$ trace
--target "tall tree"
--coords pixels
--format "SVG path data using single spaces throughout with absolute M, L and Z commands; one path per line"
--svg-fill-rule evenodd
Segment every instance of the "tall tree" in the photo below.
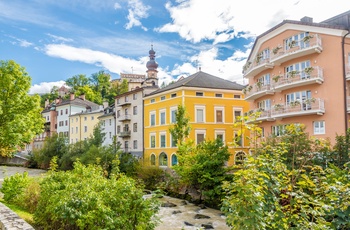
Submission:
M 103 100 L 107 95 L 110 90 L 111 86 L 111 81 L 110 83 L 111 77 L 111 76 L 103 71 L 99 71 L 99 72 L 92 74 L 89 80 L 94 91 L 98 92 L 102 96 Z
M 73 91 L 75 91 L 79 89 L 81 87 L 90 85 L 89 84 L 89 79 L 83 74 L 79 74 L 67 79 L 66 81 L 66 85 L 72 88 Z
M 174 141 L 179 145 L 183 143 L 185 139 L 186 138 L 187 138 L 190 132 L 191 128 L 189 124 L 189 121 L 190 119 L 187 113 L 186 112 L 186 108 L 182 105 L 178 105 L 178 106 L 177 110 L 175 114 L 176 118 L 176 122 L 169 130 L 169 131 L 171 134 Z
M 0 139 L 0 155 L 5 156 L 12 156 L 16 149 L 31 141 L 34 136 L 42 132 L 44 121 L 41 115 L 40 96 L 36 95 L 32 96 L 28 95 L 31 84 L 31 78 L 25 70 L 25 68 L 21 66 L 11 59 L 10 61 L 0 61 Z

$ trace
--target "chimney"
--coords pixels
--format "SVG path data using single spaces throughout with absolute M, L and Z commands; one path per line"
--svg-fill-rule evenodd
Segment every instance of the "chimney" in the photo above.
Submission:
M 48 97 L 45 101 L 45 108 L 47 108 L 49 104 L 49 100 Z
M 71 101 L 75 99 L 75 94 L 74 93 L 70 93 L 70 99 Z
M 107 108 L 109 104 L 107 103 L 109 102 L 105 101 L 103 103 L 103 108 Z
M 56 105 L 60 103 L 60 97 L 57 97 L 55 101 Z
M 79 97 L 80 99 L 85 100 L 85 94 L 81 94 Z
M 299 20 L 302 22 L 307 23 L 313 23 L 313 18 L 305 16 Z

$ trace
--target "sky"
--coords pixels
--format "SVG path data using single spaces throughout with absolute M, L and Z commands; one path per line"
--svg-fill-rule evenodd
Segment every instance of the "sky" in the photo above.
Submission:
M 40 0 L 0 0 L 0 60 L 13 60 L 25 68 L 32 79 L 31 93 L 48 93 L 53 86 L 62 86 L 65 80 L 79 74 L 84 74 L 88 77 L 102 70 L 111 75 L 113 79 L 118 79 L 120 73 L 146 74 L 146 63 L 149 59 L 148 53 L 152 45 L 156 53 L 156 60 L 159 65 L 158 76 L 160 83 L 168 83 L 182 76 L 188 76 L 198 71 L 199 67 L 206 73 L 242 84 L 248 83 L 242 76 L 242 68 L 257 36 L 286 19 L 299 20 L 305 16 L 312 17 L 314 22 L 320 22 L 336 15 L 350 10 L 350 1 L 342 0 L 247 0 L 241 1 L 231 0 Z

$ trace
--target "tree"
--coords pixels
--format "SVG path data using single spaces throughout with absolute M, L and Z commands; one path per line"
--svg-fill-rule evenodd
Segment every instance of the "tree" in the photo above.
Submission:
M 87 86 L 89 86 L 89 79 L 83 74 L 79 74 L 67 79 L 66 81 L 66 85 L 70 87 L 73 91 L 73 92 L 77 91 L 80 87 Z
M 102 97 L 104 100 L 107 95 L 107 94 L 110 90 L 111 86 L 111 81 L 110 83 L 111 77 L 111 76 L 103 71 L 99 71 L 99 72 L 92 74 L 89 80 L 94 91 L 99 93 Z
M 40 96 L 36 95 L 30 96 L 28 94 L 31 84 L 31 79 L 24 67 L 21 66 L 12 60 L 8 61 L 0 61 L 0 139 L 0 156 L 12 156 L 18 147 L 23 147 L 25 143 L 30 143 L 33 138 L 38 134 L 41 133 L 44 127 L 44 120 L 41 115 Z
M 183 143 L 186 138 L 187 138 L 190 132 L 191 128 L 189 124 L 189 120 L 190 120 L 189 116 L 187 115 L 185 107 L 182 105 L 178 105 L 178 106 L 176 113 L 175 112 L 176 120 L 175 124 L 171 127 L 170 126 L 169 131 L 171 134 L 174 142 L 175 142 L 179 145 Z

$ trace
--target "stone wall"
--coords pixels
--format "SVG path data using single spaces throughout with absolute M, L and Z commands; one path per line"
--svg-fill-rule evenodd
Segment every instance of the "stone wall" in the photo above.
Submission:
M 19 216 L 6 206 L 4 204 L 0 203 L 0 230 L 34 230 L 34 228 L 22 219 Z

